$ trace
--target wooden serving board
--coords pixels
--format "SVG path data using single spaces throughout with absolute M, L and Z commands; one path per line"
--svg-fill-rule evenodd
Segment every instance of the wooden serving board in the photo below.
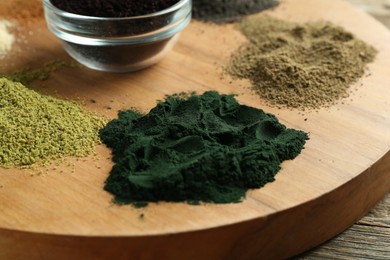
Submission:
M 102 145 L 97 146 L 95 155 L 83 159 L 69 158 L 59 166 L 48 167 L 41 175 L 36 175 L 38 170 L 0 169 L 0 259 L 28 258 L 33 259 L 101 259 L 105 258 L 146 259 L 211 259 L 230 258 L 234 259 L 287 258 L 319 244 L 344 230 L 365 214 L 390 190 L 390 56 L 390 32 L 375 20 L 342 1 L 314 0 L 288 0 L 267 14 L 284 19 L 297 22 L 323 19 L 342 26 L 378 49 L 379 53 L 375 62 L 369 65 L 368 73 L 351 88 L 351 96 L 342 103 L 329 108 L 303 112 L 269 107 L 249 89 L 247 81 L 233 81 L 228 77 L 221 77 L 221 67 L 226 64 L 231 53 L 245 40 L 233 25 L 213 25 L 194 21 L 182 32 L 179 42 L 163 61 L 149 69 L 129 74 L 111 74 L 80 68 L 63 69 L 53 73 L 47 81 L 36 81 L 31 87 L 47 94 L 83 102 L 86 109 L 114 119 L 118 110 L 134 107 L 147 111 L 167 94 L 195 90 L 199 93 L 212 89 L 224 93 L 236 93 L 241 103 L 260 108 L 275 115 L 288 127 L 310 132 L 310 138 L 301 154 L 294 160 L 284 162 L 274 182 L 260 189 L 248 191 L 245 201 L 237 204 L 211 204 L 193 205 L 163 202 L 141 209 L 113 204 L 111 195 L 102 189 L 112 166 L 109 149 Z M 16 33 L 27 33 L 9 58 L 1 61 L 1 70 L 39 66 L 44 62 L 56 58 L 68 58 L 58 41 L 46 28 L 42 20 L 29 24 L 27 28 Z

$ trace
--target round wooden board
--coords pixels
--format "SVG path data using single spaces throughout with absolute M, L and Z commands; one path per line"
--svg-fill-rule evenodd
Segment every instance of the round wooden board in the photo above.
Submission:
M 284 162 L 274 181 L 263 188 L 249 191 L 245 200 L 236 204 L 209 204 L 195 205 L 161 202 L 141 209 L 113 204 L 111 195 L 102 189 L 112 166 L 109 149 L 101 145 L 97 146 L 96 154 L 87 158 L 69 158 L 58 166 L 32 170 L 0 169 L 0 259 L 28 258 L 33 259 L 86 259 L 121 258 L 130 259 L 198 259 L 202 257 L 207 259 L 230 258 L 234 259 L 287 258 L 319 244 L 345 229 L 366 213 L 390 188 L 390 94 L 388 90 L 390 79 L 390 32 L 372 18 L 342 1 L 312 0 L 289 0 L 267 13 L 283 19 L 299 22 L 323 19 L 342 26 L 378 49 L 379 53 L 375 62 L 369 65 L 368 74 L 351 88 L 351 96 L 331 108 L 303 112 L 269 107 L 248 88 L 248 81 L 233 81 L 227 76 L 221 78 L 221 67 L 226 64 L 231 53 L 245 40 L 232 25 L 213 25 L 194 21 L 182 32 L 179 42 L 164 60 L 151 68 L 131 74 L 109 74 L 81 68 L 70 68 L 57 71 L 46 82 L 36 81 L 31 87 L 44 93 L 83 102 L 86 109 L 114 119 L 118 110 L 134 107 L 147 111 L 167 94 L 195 90 L 199 93 L 212 89 L 224 93 L 236 93 L 241 103 L 260 108 L 277 116 L 288 127 L 310 132 L 310 138 L 301 154 L 294 160 Z M 19 33 L 25 33 L 26 42 L 21 41 L 10 58 L 1 61 L 1 71 L 18 68 L 40 66 L 43 62 L 57 58 L 68 58 L 57 40 L 47 29 L 42 19 L 31 24 Z

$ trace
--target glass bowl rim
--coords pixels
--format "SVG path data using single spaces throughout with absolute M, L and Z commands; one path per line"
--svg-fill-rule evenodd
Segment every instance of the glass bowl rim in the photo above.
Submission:
M 68 12 L 58 8 L 52 4 L 50 0 L 42 0 L 45 7 L 47 8 L 58 15 L 69 18 L 78 19 L 82 20 L 83 19 L 87 20 L 106 21 L 120 21 L 135 20 L 140 19 L 151 18 L 170 13 L 176 11 L 185 5 L 192 0 L 180 0 L 175 4 L 165 9 L 161 10 L 160 11 L 148 14 L 136 16 L 120 17 L 106 17 L 90 16 L 77 14 Z

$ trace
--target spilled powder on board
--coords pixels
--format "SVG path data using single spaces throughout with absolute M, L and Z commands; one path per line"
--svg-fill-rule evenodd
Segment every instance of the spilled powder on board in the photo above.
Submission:
M 283 161 L 293 159 L 301 152 L 308 137 L 305 132 L 287 128 L 279 122 L 275 116 L 255 108 L 239 104 L 233 95 L 223 95 L 209 90 L 202 95 L 172 95 L 163 100 L 146 115 L 142 115 L 133 110 L 119 111 L 119 118 L 111 121 L 99 132 L 103 142 L 112 149 L 114 165 L 106 182 L 104 188 L 115 196 L 115 201 L 119 203 L 131 203 L 137 207 L 146 206 L 147 202 L 170 201 L 185 201 L 191 203 L 207 202 L 220 203 L 240 202 L 248 189 L 259 188 L 272 181 L 279 170 Z
M 95 144 L 100 142 L 98 134 L 99 129 L 104 126 L 104 120 L 96 116 L 89 114 L 82 109 L 81 106 L 73 102 L 61 100 L 48 96 L 40 94 L 32 90 L 17 82 L 14 82 L 4 78 L 0 78 L 0 167 L 27 167 L 37 163 L 45 164 L 52 159 L 62 158 L 66 156 L 73 156 L 82 157 L 91 154 L 95 149 Z
M 47 80 L 52 73 L 62 69 L 71 68 L 80 68 L 83 66 L 78 63 L 72 60 L 67 60 L 55 59 L 46 62 L 42 65 L 40 67 L 29 69 L 28 68 L 20 69 L 7 73 L 0 73 L 0 78 L 3 77 L 13 81 L 22 83 L 24 85 L 28 85 L 37 80 Z
M 313 22 L 301 24 L 291 23 L 273 18 L 266 15 L 248 17 L 239 24 L 239 28 L 248 40 L 233 54 L 229 63 L 225 69 L 229 74 L 236 78 L 249 80 L 254 91 L 271 104 L 280 107 L 296 108 L 301 110 L 310 109 L 315 109 L 332 105 L 337 101 L 348 96 L 348 90 L 352 83 L 356 82 L 364 74 L 366 65 L 373 61 L 377 52 L 373 47 L 358 39 L 351 33 L 340 27 L 327 22 Z

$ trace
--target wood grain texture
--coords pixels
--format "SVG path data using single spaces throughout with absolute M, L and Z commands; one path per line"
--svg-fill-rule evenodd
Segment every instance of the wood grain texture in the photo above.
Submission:
M 379 259 L 390 259 L 390 235 L 388 231 L 380 227 L 360 225 L 354 225 L 342 234 L 331 241 L 312 251 L 301 257 L 300 259 Z
M 310 132 L 310 139 L 301 155 L 292 161 L 285 162 L 275 181 L 258 190 L 249 191 L 243 203 L 221 205 L 207 204 L 196 206 L 180 203 L 166 203 L 152 204 L 143 210 L 111 204 L 112 197 L 101 188 L 112 166 L 109 149 L 98 145 L 96 155 L 83 159 L 71 158 L 56 169 L 49 168 L 48 173 L 38 176 L 30 176 L 31 170 L 0 169 L 0 258 L 67 258 L 71 257 L 102 259 L 111 257 L 152 259 L 156 257 L 163 258 L 251 259 L 256 258 L 286 258 L 311 248 L 339 233 L 365 215 L 390 188 L 390 131 L 390 93 L 387 89 L 389 83 L 390 47 L 390 34 L 383 25 L 342 1 L 312 0 L 289 0 L 268 13 L 283 19 L 300 22 L 322 19 L 341 25 L 380 50 L 376 61 L 369 65 L 370 76 L 364 77 L 353 86 L 350 99 L 331 108 L 307 112 L 303 115 L 297 111 L 269 107 L 247 88 L 249 82 L 221 78 L 221 68 L 227 61 L 231 53 L 244 39 L 233 25 L 219 26 L 194 21 L 186 28 L 174 49 L 163 61 L 149 69 L 131 74 L 110 74 L 75 68 L 58 71 L 45 83 L 37 82 L 31 87 L 48 94 L 84 101 L 86 109 L 111 118 L 115 118 L 117 110 L 135 106 L 146 111 L 167 94 L 195 90 L 199 93 L 211 89 L 226 93 L 237 93 L 240 102 L 276 114 L 285 125 Z M 37 66 L 43 61 L 59 57 L 67 58 L 59 43 L 47 30 L 44 23 L 37 22 L 29 29 L 33 36 L 28 38 L 28 46 L 7 62 L 1 64 L 2 70 L 18 67 Z M 93 98 L 97 103 L 87 102 Z
M 387 194 L 381 202 L 363 218 L 357 222 L 357 224 L 371 226 L 386 228 L 389 235 L 390 237 L 390 194 Z
M 350 228 L 341 234 L 317 247 L 312 250 L 294 258 L 295 259 L 375 259 L 379 260 L 386 259 L 390 259 L 389 245 L 390 241 L 390 192 L 382 199 L 380 203 L 376 206 L 365 216 Z M 386 0 L 349 0 L 353 5 L 374 17 L 390 29 L 390 1 Z M 370 242 L 368 245 L 366 240 Z M 343 242 L 348 240 L 348 243 Z
M 390 194 L 387 194 L 375 208 L 373 208 L 370 212 L 351 227 L 334 238 L 313 249 L 293 258 L 297 260 L 300 259 L 310 260 L 321 259 L 375 259 L 377 260 L 390 259 Z

